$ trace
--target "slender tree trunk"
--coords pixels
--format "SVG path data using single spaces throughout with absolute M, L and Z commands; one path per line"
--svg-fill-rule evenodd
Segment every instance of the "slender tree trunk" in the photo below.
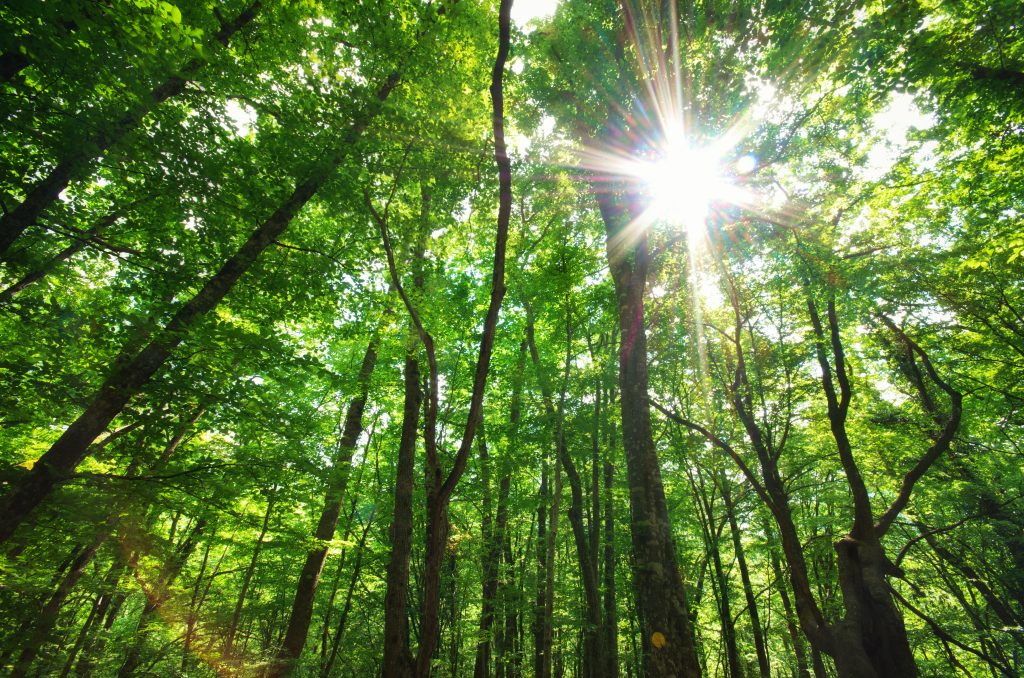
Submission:
M 94 627 L 100 622 L 108 604 L 109 598 L 104 590 L 94 600 L 86 620 L 83 624 L 68 655 L 59 678 L 66 678 L 70 673 L 80 652 L 85 646 Z
M 511 452 L 519 450 L 520 438 L 520 423 L 522 412 L 522 394 L 527 346 L 527 341 L 520 342 L 510 406 L 509 423 L 511 429 L 509 447 L 501 462 L 502 472 L 499 484 L 496 535 L 500 550 L 500 575 L 498 585 L 498 599 L 504 615 L 501 628 L 496 636 L 496 678 L 509 678 L 514 674 L 512 656 L 515 650 L 516 624 L 519 598 L 513 599 L 516 579 L 508 520 L 508 506 L 511 484 Z
M 760 674 L 761 678 L 771 678 L 770 666 L 763 632 L 760 621 L 756 599 L 751 581 L 747 562 L 737 521 L 735 507 L 732 499 L 729 481 L 724 472 L 719 471 L 719 482 L 730 528 L 734 550 L 739 568 L 749 617 L 751 622 L 753 636 Z
M 650 411 L 647 395 L 648 381 L 644 308 L 649 259 L 646 230 L 630 228 L 641 212 L 633 202 L 635 196 L 614 196 L 606 186 L 594 186 L 607 235 L 607 255 L 615 287 L 621 339 L 619 357 L 619 380 L 620 402 L 630 496 L 631 528 L 639 609 L 647 626 L 644 642 L 647 675 L 692 678 L 700 675 L 689 611 L 667 509 L 660 469 L 652 435 Z
M 189 663 L 192 656 L 192 645 L 194 638 L 195 630 L 199 617 L 199 613 L 203 600 L 200 594 L 213 543 L 210 539 L 206 545 L 198 574 L 194 583 L 191 598 L 189 604 L 185 635 L 183 640 L 181 670 L 182 675 L 187 675 L 189 668 Z
M 90 243 L 90 239 L 99 235 L 107 228 L 115 223 L 120 216 L 120 210 L 115 210 L 94 224 L 91 228 L 75 238 L 74 242 L 66 247 L 43 263 L 24 275 L 19 280 L 0 292 L 0 304 L 9 303 L 15 296 L 26 288 L 42 279 L 55 269 L 61 262 L 65 261 L 81 251 Z
M 26 675 L 31 664 L 56 624 L 61 607 L 73 588 L 86 572 L 87 567 L 109 535 L 109 527 L 105 525 L 98 535 L 84 548 L 80 550 L 57 587 L 45 604 L 38 612 L 35 623 L 22 646 L 22 650 L 10 674 L 14 678 L 21 678 Z
M 224 655 L 229 658 L 232 656 L 235 635 L 238 628 L 248 591 L 259 560 L 274 506 L 277 488 L 275 486 L 268 495 L 267 505 L 260 533 L 256 541 L 250 561 L 244 573 L 237 599 L 225 640 Z
M 345 140 L 324 167 L 296 186 L 289 198 L 262 224 L 196 295 L 183 305 L 165 327 L 136 355 L 124 351 L 111 363 L 116 367 L 82 414 L 39 459 L 30 471 L 17 481 L 0 502 L 0 543 L 7 540 L 31 512 L 54 488 L 59 482 L 70 475 L 87 455 L 89 447 L 160 368 L 193 327 L 225 297 L 238 280 L 256 261 L 260 254 L 284 232 L 293 218 L 327 180 L 353 144 L 365 130 L 399 80 L 399 75 L 394 72 L 377 92 L 372 105 L 366 107 L 348 129 Z
M 296 592 L 284 642 L 277 655 L 275 666 L 269 670 L 267 675 L 272 678 L 290 674 L 305 645 L 313 610 L 313 606 L 321 572 L 328 552 L 328 544 L 334 537 L 351 469 L 351 461 L 358 440 L 363 430 L 363 417 L 370 385 L 370 381 L 377 359 L 376 338 L 369 343 L 364 355 L 358 377 L 357 393 L 350 402 L 347 411 L 342 435 L 339 441 L 324 501 L 324 505 L 314 535 L 317 546 L 308 552 L 299 576 Z
M 404 374 L 405 389 L 401 438 L 398 451 L 394 497 L 394 513 L 391 526 L 391 548 L 387 568 L 385 608 L 383 676 L 405 678 L 412 675 L 413 659 L 410 649 L 407 611 L 409 596 L 409 572 L 412 546 L 414 474 L 416 446 L 421 400 L 419 363 L 416 338 L 410 337 L 405 361 Z
M 490 464 L 486 442 L 481 432 L 478 445 L 480 454 L 480 481 L 483 497 L 482 523 L 481 528 L 483 548 L 481 564 L 483 575 L 480 627 L 474 666 L 474 678 L 488 678 L 491 674 L 491 640 L 497 590 L 501 552 L 499 541 L 501 533 L 492 529 L 492 503 L 490 475 Z
M 155 616 L 160 611 L 171 595 L 170 588 L 194 551 L 206 525 L 206 520 L 201 517 L 162 568 L 155 584 L 147 593 L 147 601 L 141 613 L 135 638 L 118 673 L 118 678 L 130 678 L 135 675 L 141 664 L 145 643 Z
M 351 609 L 355 587 L 359 581 L 365 552 L 366 541 L 373 522 L 372 514 L 364 526 L 358 543 L 352 573 L 341 613 L 338 620 L 330 653 L 321 671 L 321 678 L 328 678 L 332 672 L 342 641 Z
M 556 552 L 558 537 L 561 498 L 563 487 L 562 478 L 561 459 L 556 454 L 552 477 L 553 486 L 549 516 L 549 523 L 545 543 L 544 619 L 543 629 L 546 652 L 544 659 L 544 677 L 550 678 L 553 674 L 556 659 L 554 617 L 554 595 Z
M 603 624 L 601 638 L 604 648 L 605 663 L 601 675 L 610 678 L 617 678 L 619 668 L 618 645 L 618 625 L 615 574 L 615 544 L 613 486 L 614 488 L 614 466 L 606 460 L 604 467 L 605 500 L 604 511 L 604 603 Z
M 547 620 L 546 611 L 547 551 L 547 522 L 549 503 L 549 461 L 546 457 L 542 459 L 541 480 L 538 495 L 536 559 L 536 592 L 532 628 L 534 639 L 534 675 L 538 678 L 547 678 L 546 667 L 551 648 L 547 641 L 547 635 L 545 631 Z
M 725 572 L 721 556 L 721 534 L 727 520 L 717 520 L 714 510 L 714 495 L 709 496 L 703 476 L 699 467 L 695 473 L 689 473 L 693 491 L 699 502 L 701 509 L 700 514 L 707 558 L 711 561 L 714 571 L 713 586 L 717 599 L 722 640 L 726 648 L 725 656 L 728 674 L 732 678 L 743 678 L 742 664 L 739 655 L 731 607 L 730 588 L 728 578 Z
M 527 307 L 527 335 L 530 352 L 541 387 L 543 399 L 548 417 L 555 422 L 555 445 L 558 458 L 565 470 L 570 483 L 571 499 L 568 515 L 574 538 L 584 591 L 587 618 L 583 632 L 583 671 L 585 676 L 595 675 L 599 667 L 603 665 L 597 631 L 601 628 L 601 607 L 597 573 L 597 561 L 592 556 L 592 547 L 589 536 L 583 524 L 583 506 L 582 479 L 568 451 L 564 428 L 564 405 L 571 361 L 571 322 L 567 307 L 566 336 L 566 350 L 561 393 L 557 409 L 553 402 L 552 393 L 541 364 L 535 340 L 532 313 Z
M 782 573 L 778 555 L 774 529 L 766 519 L 764 528 L 767 538 L 769 556 L 776 587 L 782 602 L 788 631 L 797 662 L 796 667 L 796 678 L 810 678 L 806 649 L 792 605 L 785 580 Z M 815 678 L 824 678 L 822 675 Z
M 499 42 L 489 89 L 492 103 L 492 130 L 494 141 L 494 159 L 498 171 L 499 199 L 490 296 L 479 345 L 468 412 L 459 447 L 451 471 L 434 492 L 432 483 L 428 483 L 426 556 L 420 645 L 417 652 L 415 664 L 417 677 L 424 678 L 429 675 L 431 662 L 436 648 L 440 594 L 440 577 L 448 531 L 448 506 L 453 492 L 465 470 L 477 430 L 483 420 L 483 401 L 499 315 L 506 291 L 505 278 L 505 262 L 512 203 L 512 181 L 511 164 L 505 141 L 504 97 L 503 78 L 511 40 L 511 0 L 500 0 L 498 11 Z M 426 452 L 428 467 L 438 468 L 435 427 L 437 412 L 437 371 L 432 340 L 417 319 L 417 323 L 431 366 L 431 390 L 426 421 Z M 440 481 L 440 476 L 435 473 L 435 482 Z M 406 300 L 411 313 L 411 304 Z
M 164 101 L 182 94 L 186 86 L 208 62 L 204 59 L 196 56 L 175 74 L 168 77 L 119 118 L 102 127 L 88 139 L 70 149 L 42 179 L 27 189 L 24 200 L 12 210 L 0 216 L 0 258 L 24 231 L 33 225 L 54 202 L 71 181 L 82 177 L 94 160 L 136 128 L 148 114 Z M 214 36 L 214 42 L 226 47 L 233 35 L 253 20 L 261 8 L 261 0 L 253 0 L 233 21 L 222 23 L 221 28 Z

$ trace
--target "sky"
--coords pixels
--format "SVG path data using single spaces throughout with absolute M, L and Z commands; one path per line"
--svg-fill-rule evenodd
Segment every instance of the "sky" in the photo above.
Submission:
M 557 0 L 513 0 L 511 15 L 513 20 L 520 28 L 524 28 L 526 23 L 530 20 L 537 17 L 546 17 L 552 15 L 557 5 Z

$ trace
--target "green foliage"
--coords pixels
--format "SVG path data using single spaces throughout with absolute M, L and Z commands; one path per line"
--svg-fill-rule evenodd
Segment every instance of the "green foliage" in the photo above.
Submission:
M 600 593 L 611 598 L 621 673 L 639 676 L 646 641 L 634 594 L 630 504 L 619 389 L 620 311 L 594 185 L 628 193 L 623 161 L 642 162 L 664 150 L 666 118 L 677 114 L 695 148 L 730 139 L 716 172 L 743 191 L 741 201 L 715 196 L 703 227 L 686 230 L 661 220 L 644 225 L 650 255 L 644 314 L 651 398 L 677 417 L 654 413 L 654 443 L 704 674 L 726 675 L 731 632 L 743 675 L 757 675 L 760 642 L 774 675 L 794 675 L 811 661 L 775 516 L 737 460 L 761 480 L 764 464 L 741 417 L 744 407 L 769 442 L 807 566 L 810 590 L 827 623 L 846 614 L 834 545 L 850 532 L 855 509 L 829 413 L 809 299 L 823 316 L 832 300 L 852 398 L 844 426 L 877 520 L 954 410 L 950 394 L 922 372 L 924 361 L 966 399 L 956 437 L 921 478 L 881 545 L 903 575 L 889 578 L 921 675 L 1015 675 L 1024 658 L 1024 463 L 1024 26 L 1016 1 L 676 3 L 561 0 L 552 16 L 514 28 L 504 93 L 514 179 L 505 297 L 485 393 L 486 476 L 475 450 L 450 506 L 435 674 L 471 675 L 479 642 L 492 643 L 491 667 L 534 669 L 540 513 L 553 530 L 553 656 L 566 675 L 582 675 L 587 616 L 584 582 L 567 513 L 572 497 L 556 449 L 559 430 L 582 481 L 583 525 L 594 537 Z M 214 37 L 251 3 L 147 0 L 15 2 L 0 6 L 0 202 L 7 215 L 68 158 L 86 167 L 0 259 L 0 493 L 20 482 L 128 358 L 143 348 L 307 178 L 327 180 L 217 306 L 184 333 L 182 342 L 9 541 L 0 560 L 0 665 L 13 672 L 29 648 L 31 675 L 117 674 L 134 651 L 142 675 L 258 675 L 271 668 L 289 622 L 300 569 L 309 550 L 327 547 L 308 638 L 295 675 L 376 675 L 380 666 L 410 319 L 391 282 L 374 208 L 386 218 L 400 279 L 438 350 L 440 467 L 451 468 L 468 413 L 483 319 L 490 297 L 498 197 L 488 88 L 497 40 L 497 5 L 490 2 L 267 2 L 227 45 Z M 418 644 L 429 486 L 424 444 L 417 442 L 409 610 L 411 643 Z M 371 343 L 379 355 L 350 469 L 339 445 L 364 354 Z M 313 537 L 326 498 L 348 472 L 334 538 Z M 125 126 L 160 84 L 180 76 L 187 86 Z M 402 77 L 363 131 L 351 134 L 393 72 Z M 485 560 L 500 550 L 495 600 L 484 601 Z M 535 334 L 539 370 L 524 351 L 528 325 Z M 756 634 L 743 587 L 751 588 L 760 615 Z M 821 345 L 834 370 L 837 350 L 830 333 Z M 494 624 L 482 632 L 483 610 L 493 602 Z M 76 557 L 100 543 L 74 577 Z M 619 160 L 595 168 L 595 151 Z M 102 153 L 96 139 L 117 137 Z

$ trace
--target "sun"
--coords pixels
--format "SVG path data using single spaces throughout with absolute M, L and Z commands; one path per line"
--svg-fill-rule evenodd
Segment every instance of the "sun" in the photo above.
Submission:
M 653 159 L 637 162 L 634 173 L 641 183 L 641 189 L 649 198 L 648 217 L 653 221 L 661 221 L 673 226 L 684 228 L 689 233 L 697 233 L 703 229 L 712 205 L 717 202 L 730 200 L 734 187 L 725 168 L 721 152 L 712 146 L 693 146 L 685 138 L 666 142 Z

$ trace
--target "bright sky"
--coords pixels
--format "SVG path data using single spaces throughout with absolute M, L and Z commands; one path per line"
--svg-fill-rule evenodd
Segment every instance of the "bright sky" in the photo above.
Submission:
M 539 17 L 548 17 L 552 15 L 557 5 L 558 0 L 513 0 L 511 15 L 514 22 L 521 28 L 525 28 L 525 26 L 531 19 Z

